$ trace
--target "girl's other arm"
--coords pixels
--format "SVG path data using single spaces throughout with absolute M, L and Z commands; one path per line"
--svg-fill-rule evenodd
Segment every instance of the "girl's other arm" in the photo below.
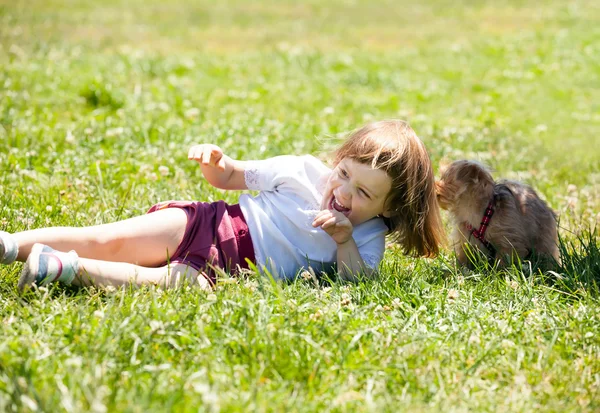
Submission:
M 367 266 L 361 256 L 356 243 L 352 235 L 353 231 L 353 227 L 348 218 L 338 211 L 322 210 L 316 216 L 312 224 L 315 227 L 320 227 L 331 236 L 337 245 L 337 267 L 339 275 L 345 280 L 352 281 L 358 281 L 358 275 L 363 274 L 371 279 L 376 273 L 376 271 Z
M 362 274 L 366 275 L 369 278 L 374 278 L 376 271 L 367 266 L 360 255 L 355 239 L 351 237 L 349 240 L 342 244 L 337 244 L 337 264 L 338 272 L 342 279 L 354 282 L 358 280 L 357 275 Z
M 245 162 L 241 161 L 235 160 L 224 154 L 222 150 L 219 146 L 211 144 L 199 144 L 191 147 L 188 153 L 188 159 L 197 161 L 200 165 L 202 172 L 204 176 L 210 184 L 217 188 L 228 190 L 240 190 L 247 189 L 244 176 Z

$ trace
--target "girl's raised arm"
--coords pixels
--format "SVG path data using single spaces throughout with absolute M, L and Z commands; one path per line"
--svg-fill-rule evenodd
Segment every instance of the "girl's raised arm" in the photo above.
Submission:
M 229 190 L 239 190 L 248 189 L 244 179 L 245 163 L 246 162 L 235 160 L 224 154 L 222 150 L 219 146 L 212 144 L 199 144 L 191 147 L 188 153 L 188 159 L 197 161 L 200 165 L 203 174 L 209 183 L 217 188 Z

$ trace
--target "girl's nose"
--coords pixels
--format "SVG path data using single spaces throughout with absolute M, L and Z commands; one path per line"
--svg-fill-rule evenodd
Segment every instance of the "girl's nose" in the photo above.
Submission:
M 339 201 L 345 205 L 345 206 L 349 206 L 347 204 L 351 199 L 351 191 L 348 185 L 341 185 L 338 192 Z

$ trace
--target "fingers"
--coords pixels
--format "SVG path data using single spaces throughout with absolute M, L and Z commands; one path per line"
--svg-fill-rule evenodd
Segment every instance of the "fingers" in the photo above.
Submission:
M 321 228 L 324 229 L 324 230 L 335 226 L 338 225 L 337 218 L 335 217 L 331 217 L 322 224 L 321 223 Z
M 201 154 L 201 162 L 203 165 L 207 165 L 211 164 L 212 152 L 213 152 L 212 149 L 206 148 L 204 148 Z
M 313 221 L 312 226 L 315 227 L 319 227 L 326 221 L 330 218 L 332 217 L 332 215 L 331 211 L 327 210 L 321 210 L 316 216 Z
M 323 210 L 318 212 L 312 223 L 313 227 L 319 227 L 329 235 L 338 245 L 346 242 L 352 235 L 353 227 L 348 217 L 337 211 Z
M 188 153 L 188 159 L 197 161 L 203 165 L 210 166 L 214 166 L 219 169 L 224 170 L 226 165 L 222 150 L 221 148 L 215 145 L 209 144 L 203 144 L 199 145 L 195 145 L 191 147 Z
M 188 154 L 188 159 L 192 160 L 201 161 L 207 145 L 202 144 L 200 145 L 195 145 L 190 148 Z
M 221 152 L 221 157 L 218 161 L 216 165 L 218 169 L 224 171 L 226 167 L 224 155 L 223 157 Z
M 325 210 L 321 210 L 316 216 L 312 223 L 313 227 L 320 227 L 324 229 L 332 227 L 336 225 L 343 226 L 348 225 L 349 221 L 347 217 L 341 213 L 337 211 Z
M 196 150 L 197 146 L 193 146 L 189 149 L 188 154 L 188 158 L 189 160 L 193 160 L 196 159 Z

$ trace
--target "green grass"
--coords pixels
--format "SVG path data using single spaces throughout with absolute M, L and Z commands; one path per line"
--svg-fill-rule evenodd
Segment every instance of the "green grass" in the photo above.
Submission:
M 408 259 L 393 247 L 387 251 L 380 281 L 355 284 L 316 285 L 311 279 L 281 285 L 255 275 L 219 286 L 213 296 L 193 290 L 80 290 L 55 286 L 20 297 L 15 291 L 20 265 L 0 268 L 0 411 L 440 411 L 598 411 L 600 407 L 600 304 L 598 290 L 600 254 L 596 227 L 600 219 L 600 73 L 600 8 L 597 1 L 429 1 L 423 4 L 392 1 L 193 1 L 0 0 L 0 230 L 15 231 L 50 225 L 91 225 L 143 214 L 152 203 L 168 199 L 236 200 L 237 195 L 210 188 L 186 155 L 191 143 L 215 142 L 240 159 L 263 158 L 284 153 L 317 154 L 332 147 L 334 137 L 374 119 L 407 118 L 429 148 L 434 162 L 472 157 L 492 165 L 498 177 L 518 178 L 534 186 L 560 216 L 564 269 L 554 274 L 531 273 L 529 267 L 459 273 L 448 250 L 436 260 Z

